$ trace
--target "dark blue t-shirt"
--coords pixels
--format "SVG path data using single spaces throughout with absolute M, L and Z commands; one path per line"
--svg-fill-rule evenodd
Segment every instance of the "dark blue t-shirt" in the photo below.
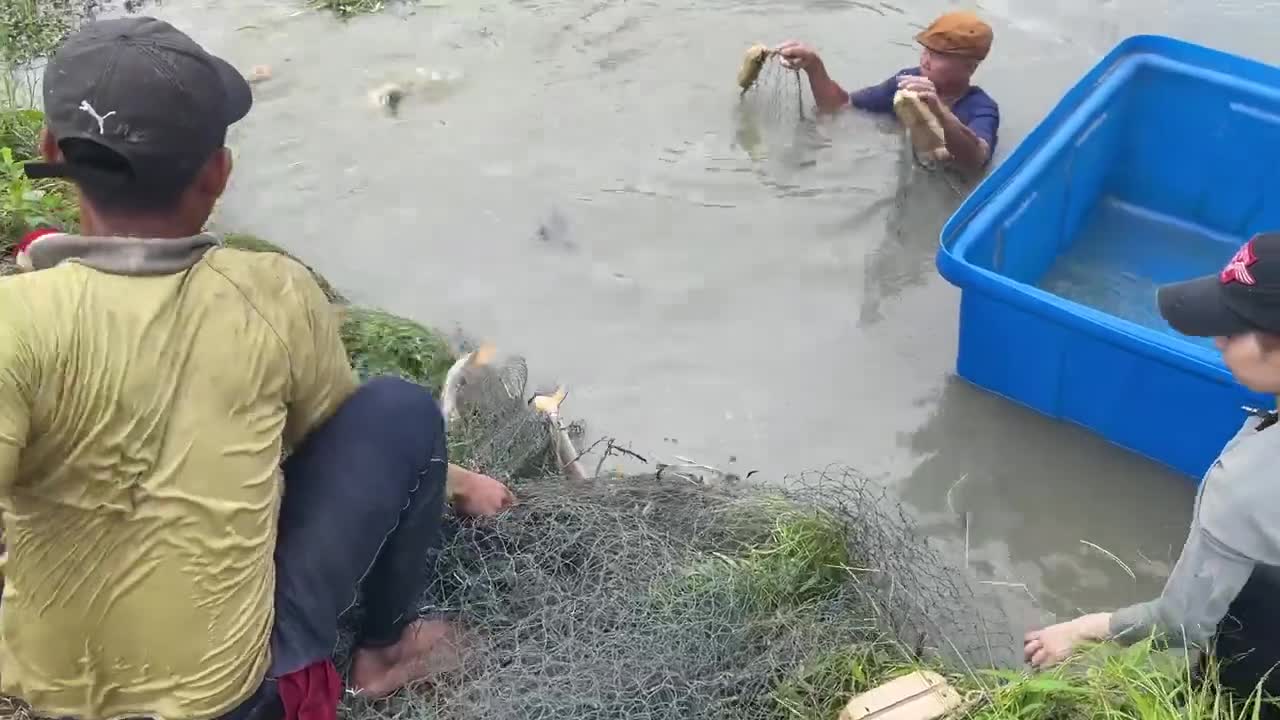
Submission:
M 993 156 L 997 144 L 999 121 L 999 111 L 997 103 L 984 90 L 972 86 L 969 91 L 950 108 L 957 118 L 987 143 Z M 890 113 L 893 109 L 893 99 L 898 89 L 898 79 L 903 76 L 922 76 L 920 67 L 904 69 L 882 83 L 850 93 L 850 101 L 853 107 L 876 113 Z

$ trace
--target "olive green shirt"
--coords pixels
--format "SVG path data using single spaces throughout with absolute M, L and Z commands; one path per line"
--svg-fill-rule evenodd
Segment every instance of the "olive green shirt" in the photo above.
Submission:
M 339 335 L 340 319 L 306 268 L 285 256 L 223 248 L 211 234 L 171 241 L 50 235 L 33 245 L 34 272 L 0 279 L 0 503 L 7 551 L 0 616 L 0 692 L 25 699 L 40 713 L 107 720 L 140 715 L 166 720 L 203 720 L 231 710 L 258 687 L 268 668 L 274 585 L 273 553 L 283 484 L 278 465 L 283 452 L 331 414 L 357 385 Z

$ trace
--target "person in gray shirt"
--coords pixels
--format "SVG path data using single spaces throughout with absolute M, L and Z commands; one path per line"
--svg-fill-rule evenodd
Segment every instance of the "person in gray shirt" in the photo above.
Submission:
M 1189 535 L 1160 597 L 1112 612 L 1094 613 L 1027 633 L 1024 646 L 1026 660 L 1039 669 L 1062 662 L 1084 643 L 1110 640 L 1126 645 L 1152 637 L 1169 646 L 1205 649 L 1228 665 L 1219 676 L 1225 686 L 1247 696 L 1280 660 L 1280 619 L 1272 607 L 1280 579 L 1280 429 L 1267 430 L 1277 423 L 1276 412 L 1249 409 L 1249 416 L 1206 473 L 1197 493 Z M 1160 311 L 1170 326 L 1184 335 L 1213 338 L 1235 380 L 1257 392 L 1280 396 L 1280 234 L 1260 233 L 1242 246 L 1221 273 L 1159 288 L 1157 299 Z M 1264 693 L 1280 696 L 1280 674 L 1263 685 Z

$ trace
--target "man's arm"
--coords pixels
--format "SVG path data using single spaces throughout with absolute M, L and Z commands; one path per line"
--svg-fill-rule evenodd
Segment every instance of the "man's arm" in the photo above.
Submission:
M 342 319 L 339 311 L 329 301 L 308 269 L 293 259 L 280 255 L 276 260 L 286 281 L 283 296 L 296 299 L 296 311 L 299 316 L 290 326 L 292 330 L 289 346 L 291 382 L 284 439 L 287 447 L 294 448 L 316 427 L 328 419 L 356 388 L 357 381 L 340 334 Z
M 852 92 L 849 96 L 850 105 L 855 108 L 874 113 L 889 113 L 893 111 L 893 102 L 899 86 L 899 76 L 896 75 L 879 84 L 874 85 Z
M 17 482 L 22 451 L 26 447 L 30 430 L 31 409 L 36 385 L 37 369 L 36 354 L 31 345 L 29 308 L 8 286 L 0 294 L 0 498 L 9 496 Z M 4 567 L 0 562 L 0 587 L 3 587 Z
M 1151 637 L 1162 646 L 1201 647 L 1212 637 L 1230 605 L 1248 580 L 1255 566 L 1254 561 L 1223 545 L 1197 524 L 1193 526 L 1184 549 L 1159 598 L 1127 607 L 1111 613 L 1094 613 L 1028 633 L 1024 646 L 1025 657 L 1033 666 L 1041 667 L 1061 662 L 1074 653 L 1081 644 L 1109 639 L 1125 646 Z
M 285 443 L 293 449 L 316 427 L 329 418 L 358 386 L 340 331 L 342 319 L 307 269 L 295 261 L 282 255 L 279 260 L 287 282 L 285 294 L 299 299 L 302 322 L 293 323 L 295 330 L 290 346 L 292 386 L 285 432 Z M 501 483 L 451 463 L 446 473 L 446 494 L 464 513 L 476 515 L 493 515 L 508 506 L 515 500 L 509 490 Z
M 8 495 L 15 485 L 21 451 L 27 446 L 37 367 L 35 353 L 31 345 L 29 309 L 12 287 L 6 286 L 0 293 L 0 496 Z
M 778 46 L 775 50 L 781 59 L 783 65 L 789 69 L 805 71 L 819 111 L 828 113 L 838 111 L 849 103 L 849 95 L 828 73 L 819 55 L 810 47 L 798 42 L 789 41 Z
M 1130 644 L 1154 635 L 1171 646 L 1202 646 L 1212 637 L 1230 605 L 1250 578 L 1255 566 L 1255 561 L 1227 547 L 1197 525 L 1193 529 L 1160 597 L 1150 601 L 1134 605 L 1112 613 L 1108 619 L 1107 636 L 1122 644 Z
M 844 108 L 849 102 L 849 95 L 829 74 L 820 58 L 815 57 L 813 63 L 808 66 L 806 74 L 819 111 L 830 113 Z
M 973 174 L 980 172 L 985 167 L 990 155 L 990 141 L 978 134 L 974 128 L 962 122 L 945 104 L 941 103 L 935 95 L 930 95 L 928 102 L 937 115 L 943 128 L 946 146 L 952 157 L 954 162 L 967 172 Z M 990 120 L 985 118 L 979 118 L 974 121 L 982 120 L 984 127 Z
M 455 510 L 465 515 L 476 516 L 492 516 L 511 506 L 515 501 L 513 493 L 502 483 L 492 478 L 466 469 L 451 463 L 447 469 L 446 482 L 446 497 Z

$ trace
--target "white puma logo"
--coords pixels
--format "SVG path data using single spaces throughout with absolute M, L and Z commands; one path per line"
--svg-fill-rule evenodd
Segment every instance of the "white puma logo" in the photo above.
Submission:
M 112 110 L 105 115 L 99 115 L 95 109 L 91 106 L 87 100 L 82 100 L 79 109 L 91 115 L 97 121 L 100 135 L 105 135 L 104 121 L 109 117 L 117 113 Z

